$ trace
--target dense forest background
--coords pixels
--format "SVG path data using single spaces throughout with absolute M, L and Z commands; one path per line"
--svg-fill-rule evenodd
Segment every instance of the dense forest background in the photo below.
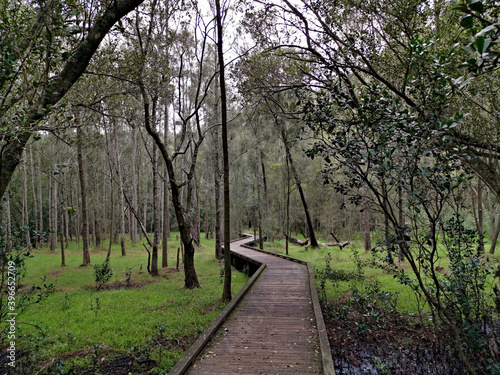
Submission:
M 216 238 L 214 255 L 221 260 L 223 203 L 230 205 L 231 229 L 227 240 L 252 227 L 270 240 L 302 236 L 313 249 L 325 242 L 361 241 L 367 252 L 375 248 L 389 267 L 406 261 L 413 274 L 400 273 L 398 277 L 421 292 L 443 323 L 466 342 L 462 324 L 483 320 L 487 326 L 495 307 L 486 308 L 479 293 L 464 289 L 462 296 L 436 274 L 436 263 L 442 255 L 437 245 L 446 247 L 453 266 L 484 258 L 483 253 L 494 253 L 500 229 L 499 106 L 498 2 L 488 0 L 446 1 L 275 1 L 226 2 L 217 13 L 218 3 L 174 0 L 37 1 L 1 0 L 0 17 L 0 146 L 1 248 L 4 253 L 17 247 L 63 249 L 73 240 L 82 244 L 82 265 L 92 264 L 90 248 L 100 248 L 105 238 L 121 244 L 121 255 L 126 256 L 125 237 L 144 244 L 152 252 L 151 275 L 168 266 L 165 255 L 171 231 L 179 231 L 185 252 L 186 288 L 198 287 L 192 255 L 202 236 Z M 482 285 L 470 268 L 454 275 L 457 284 Z M 466 349 L 455 347 L 469 372 L 490 362 L 470 365 L 471 346 Z M 230 199 L 223 199 L 224 166 L 229 179 Z M 492 279 L 497 265 L 479 261 Z M 222 69 L 217 48 L 224 39 Z M 217 16 L 225 28 L 217 35 Z M 222 131 L 227 118 L 227 135 Z

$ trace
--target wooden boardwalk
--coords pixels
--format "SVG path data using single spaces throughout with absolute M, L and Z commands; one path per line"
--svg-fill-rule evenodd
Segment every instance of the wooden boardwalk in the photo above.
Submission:
M 189 367 L 185 364 L 183 370 L 175 367 L 171 373 L 202 374 L 222 375 L 227 374 L 333 374 L 333 363 L 330 367 L 331 357 L 328 347 L 325 354 L 324 336 L 321 348 L 317 320 L 321 319 L 320 326 L 324 327 L 321 315 L 314 311 L 320 307 L 313 301 L 310 284 L 310 266 L 244 247 L 243 244 L 250 242 L 248 238 L 232 242 L 231 251 L 263 264 L 250 287 L 245 291 L 230 313 L 222 319 L 215 333 L 194 358 L 189 360 Z M 325 367 L 324 355 L 330 356 Z

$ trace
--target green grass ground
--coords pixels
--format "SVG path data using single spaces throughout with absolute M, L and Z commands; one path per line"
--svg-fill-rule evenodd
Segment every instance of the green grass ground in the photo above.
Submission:
M 60 267 L 61 261 L 60 250 L 53 254 L 47 249 L 33 250 L 34 257 L 27 261 L 27 273 L 22 282 L 23 287 L 20 294 L 32 285 L 54 285 L 55 291 L 40 303 L 29 305 L 18 319 L 18 333 L 22 350 L 21 361 L 42 364 L 47 364 L 50 359 L 58 360 L 48 368 L 49 373 L 68 373 L 72 367 L 96 359 L 102 351 L 114 355 L 127 355 L 147 361 L 152 358 L 159 365 L 153 372 L 164 373 L 175 364 L 200 333 L 210 324 L 224 306 L 221 301 L 222 287 L 220 276 L 220 266 L 214 255 L 214 241 L 203 239 L 202 244 L 196 251 L 195 264 L 201 288 L 192 290 L 184 289 L 183 273 L 175 270 L 178 243 L 173 232 L 169 245 L 169 266 L 175 267 L 162 270 L 160 277 L 152 278 L 146 270 L 147 254 L 140 244 L 133 244 L 127 241 L 127 255 L 122 257 L 119 245 L 113 245 L 110 262 L 113 269 L 113 275 L 106 287 L 98 291 L 95 287 L 93 266 L 81 267 L 82 255 L 76 243 L 71 244 L 66 255 L 66 267 Z M 233 295 L 245 284 L 247 278 L 239 272 L 233 272 Z M 107 250 L 95 249 L 91 251 L 92 265 L 104 262 Z M 126 272 L 132 269 L 130 287 L 126 288 Z M 82 358 L 79 351 L 90 354 Z M 19 324 L 24 321 L 31 324 Z
M 289 255 L 295 258 L 307 261 L 316 269 L 323 269 L 326 264 L 325 260 L 329 254 L 331 258 L 330 267 L 335 270 L 342 270 L 359 273 L 357 263 L 353 252 L 357 252 L 361 261 L 367 263 L 374 258 L 372 254 L 364 251 L 361 242 L 357 241 L 353 241 L 352 243 L 341 250 L 338 246 L 330 247 L 323 245 L 316 249 L 289 244 Z M 417 300 L 413 291 L 407 286 L 400 284 L 397 279 L 390 275 L 382 269 L 364 265 L 362 272 L 369 280 L 378 282 L 382 291 L 392 293 L 396 299 L 396 305 L 398 310 L 407 313 L 417 313 L 420 311 L 427 311 L 426 306 Z M 337 281 L 334 283 L 327 281 L 325 290 L 327 299 L 332 301 L 337 299 L 343 294 L 350 291 L 353 286 L 364 288 L 366 279 L 358 283 L 355 281 Z M 278 253 L 285 254 L 285 240 L 280 241 L 268 242 L 264 243 L 264 249 Z M 446 274 L 449 260 L 443 247 L 439 245 L 441 258 L 438 265 L 443 267 L 442 273 Z M 486 254 L 485 257 L 493 260 L 495 264 L 498 264 L 498 255 L 494 255 Z M 401 266 L 411 275 L 413 274 L 409 266 L 404 261 Z M 489 243 L 484 246 L 489 249 Z M 319 283 L 317 280 L 317 285 L 319 288 Z M 320 299 L 324 297 L 320 295 Z

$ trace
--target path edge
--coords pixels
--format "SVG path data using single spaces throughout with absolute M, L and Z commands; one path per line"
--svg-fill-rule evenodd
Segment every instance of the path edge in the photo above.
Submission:
M 198 356 L 220 327 L 244 296 L 264 270 L 266 267 L 265 263 L 261 265 L 248 281 L 236 295 L 231 300 L 224 308 L 205 331 L 201 334 L 191 347 L 187 351 L 184 355 L 168 373 L 168 375 L 183 375 L 196 360 Z
M 242 247 L 244 247 L 288 260 L 306 265 L 308 270 L 309 278 L 309 282 L 311 293 L 311 297 L 316 321 L 320 344 L 320 348 L 324 375 L 335 375 L 333 360 L 330 346 L 324 321 L 314 278 L 314 272 L 309 262 L 305 261 L 282 254 L 280 254 L 243 244 Z

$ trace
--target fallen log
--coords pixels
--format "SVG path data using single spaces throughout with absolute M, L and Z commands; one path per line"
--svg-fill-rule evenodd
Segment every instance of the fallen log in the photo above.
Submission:
M 287 237 L 290 242 L 297 244 L 301 246 L 305 246 L 308 245 L 309 241 L 309 239 L 307 239 L 304 241 L 299 239 L 292 236 L 289 236 L 285 235 L 286 239 Z
M 341 242 L 332 243 L 328 243 L 325 245 L 331 247 L 340 246 L 338 247 L 342 250 L 345 247 L 351 243 L 348 241 L 347 241 L 340 243 Z

